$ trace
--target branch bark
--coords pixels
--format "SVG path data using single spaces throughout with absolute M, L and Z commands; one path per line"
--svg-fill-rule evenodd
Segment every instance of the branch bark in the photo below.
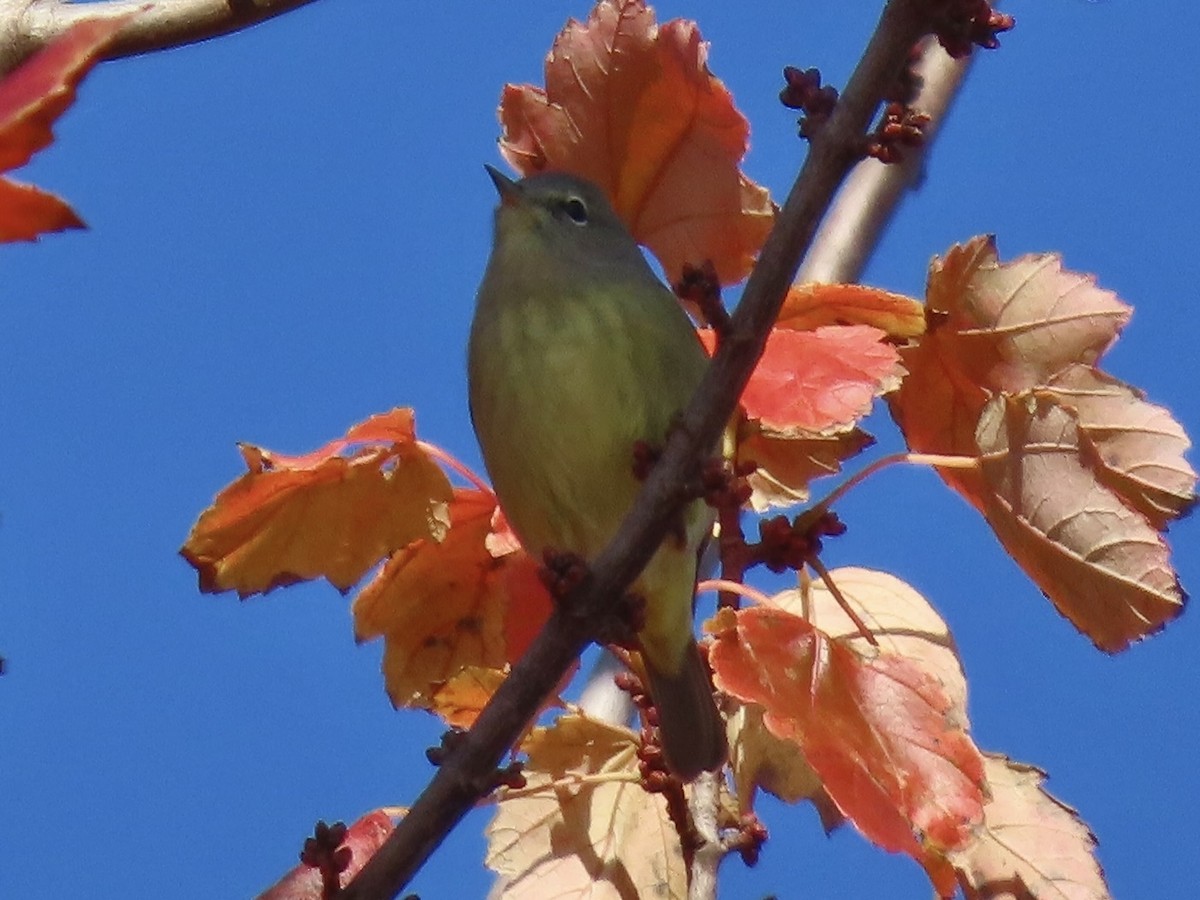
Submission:
M 830 118 L 812 141 L 809 152 L 749 279 L 728 331 L 702 382 L 616 537 L 592 564 L 591 575 L 552 616 L 536 640 L 385 843 L 340 894 L 341 900 L 395 897 L 451 829 L 491 787 L 493 771 L 541 701 L 591 639 L 589 617 L 627 589 L 665 535 L 707 448 L 717 441 L 766 342 L 787 289 L 839 184 L 858 158 L 862 142 L 884 94 L 908 57 L 911 47 L 927 32 L 926 3 L 921 0 L 889 0 L 866 50 Z
M 172 48 L 242 30 L 308 4 L 314 0 L 160 0 L 148 3 L 143 0 L 109 0 L 88 4 L 66 2 L 62 0 L 0 0 L 0 75 L 9 72 L 27 57 L 80 21 L 115 18 L 134 12 L 140 13 L 121 32 L 105 52 L 107 60 Z
M 825 217 L 797 275 L 797 280 L 803 282 L 844 283 L 856 282 L 907 191 L 916 189 L 922 180 L 931 146 L 966 75 L 974 54 L 958 60 L 951 58 L 933 38 L 928 38 L 914 71 L 924 83 L 912 106 L 931 117 L 922 147 L 905 148 L 905 158 L 900 164 L 885 164 L 873 158 L 863 159 L 849 175 Z

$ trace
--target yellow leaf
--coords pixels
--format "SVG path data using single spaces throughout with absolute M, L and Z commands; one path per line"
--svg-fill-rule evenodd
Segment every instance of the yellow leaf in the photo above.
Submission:
M 502 877 L 493 897 L 508 900 L 585 897 L 601 900 L 636 900 L 649 897 L 682 900 L 687 896 L 686 877 L 678 835 L 668 817 L 664 797 L 646 792 L 638 782 L 637 737 L 632 731 L 575 715 L 561 717 L 552 727 L 535 729 L 523 745 L 529 757 L 526 768 L 527 788 L 502 793 L 497 813 L 487 830 L 488 844 L 487 865 Z

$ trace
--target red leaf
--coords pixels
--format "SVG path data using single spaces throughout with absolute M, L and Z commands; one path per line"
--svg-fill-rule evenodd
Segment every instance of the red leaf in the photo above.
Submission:
M 676 19 L 658 28 L 652 10 L 641 0 L 600 0 L 584 25 L 571 19 L 556 40 L 545 66 L 546 91 L 533 86 L 506 86 L 501 103 L 502 153 L 522 175 L 548 169 L 572 172 L 600 184 L 635 237 L 657 256 L 672 281 L 680 277 L 684 263 L 713 262 L 722 283 L 735 283 L 746 275 L 773 220 L 774 211 L 767 192 L 744 177 L 737 166 L 747 147 L 748 126 L 725 87 L 707 68 L 707 50 L 694 23 Z
M 981 756 L 954 715 L 954 706 L 936 679 L 902 657 L 882 653 L 868 657 L 857 652 L 843 639 L 832 639 L 803 619 L 775 609 L 755 608 L 720 612 L 712 629 L 717 639 L 710 653 L 716 686 L 739 699 L 762 704 L 769 731 L 798 745 L 836 804 L 869 839 L 887 850 L 908 852 L 925 867 L 938 890 L 946 896 L 954 890 L 953 876 L 940 854 L 966 845 L 981 822 L 985 788 Z
M 904 374 L 896 349 L 884 341 L 886 333 L 868 325 L 819 327 L 814 331 L 771 330 L 764 353 L 740 398 L 747 415 L 776 434 L 793 437 L 830 435 L 848 430 L 869 411 L 876 396 L 896 388 Z M 699 334 L 710 354 L 716 342 L 710 329 L 702 329 Z
M 0 178 L 0 242 L 33 241 L 41 234 L 87 227 L 84 223 L 65 201 L 35 187 Z
M 0 82 L 0 173 L 23 165 L 38 151 L 53 142 L 52 124 L 74 102 L 76 86 L 99 60 L 101 52 L 136 13 L 120 17 L 86 20 L 76 24 L 24 62 Z M 0 241 L 32 240 L 40 233 L 84 226 L 77 216 L 58 197 L 0 179 Z

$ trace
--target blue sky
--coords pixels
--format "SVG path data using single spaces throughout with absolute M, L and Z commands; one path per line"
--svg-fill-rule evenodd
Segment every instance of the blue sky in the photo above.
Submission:
M 412 404 L 422 437 L 478 463 L 465 406 L 464 348 L 475 288 L 486 259 L 494 192 L 481 164 L 497 164 L 495 107 L 504 82 L 540 81 L 542 58 L 567 15 L 586 16 L 588 3 L 479 4 L 325 0 L 262 27 L 205 45 L 100 67 L 58 129 L 58 142 L 18 175 L 67 196 L 92 229 L 3 249 L 1 320 L 0 647 L 10 670 L 0 682 L 0 897 L 245 897 L 289 869 L 316 818 L 351 820 L 373 807 L 409 803 L 430 774 L 423 752 L 441 730 L 428 716 L 392 711 L 379 678 L 380 645 L 354 646 L 347 601 L 323 583 L 247 601 L 202 595 L 177 550 L 195 517 L 240 470 L 236 440 L 294 453 L 314 448 L 375 411 Z M 1195 351 L 1200 257 L 1193 246 L 1200 199 L 1194 57 L 1184 35 L 1192 4 L 1012 0 L 1019 28 L 981 60 L 935 151 L 925 188 L 905 205 L 864 280 L 919 296 L 929 257 L 977 233 L 996 232 L 1003 257 L 1054 249 L 1137 308 L 1131 325 L 1108 359 L 1109 369 L 1173 410 L 1193 436 L 1200 431 Z M 1166 898 L 1194 879 L 1194 846 L 1200 835 L 1195 613 L 1117 659 L 1103 656 L 1068 626 L 1000 550 L 981 519 L 928 472 L 888 470 L 838 508 L 851 531 L 829 546 L 826 562 L 886 568 L 918 587 L 950 621 L 966 664 L 977 743 L 1050 770 L 1049 788 L 1092 825 L 1116 897 Z M 748 173 L 782 197 L 803 154 L 791 115 L 776 103 L 782 65 L 818 66 L 831 83 L 842 84 L 872 28 L 877 4 L 679 2 L 656 3 L 660 18 L 695 17 L 712 46 L 711 62 L 752 122 Z M 728 897 L 928 897 L 927 881 L 914 862 L 873 849 L 848 828 L 826 840 L 811 809 L 763 805 L 772 836 L 755 871 L 731 859 L 724 872 Z M 491 880 L 482 865 L 484 814 L 475 814 L 443 847 L 412 887 L 426 897 L 482 896 Z M 1170 534 L 1184 587 L 1200 584 L 1197 522 L 1181 522 Z M 885 450 L 898 444 L 885 415 L 871 420 Z

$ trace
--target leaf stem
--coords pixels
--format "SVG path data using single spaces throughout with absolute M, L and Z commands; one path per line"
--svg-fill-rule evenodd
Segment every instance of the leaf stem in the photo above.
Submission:
M 877 472 L 889 466 L 902 463 L 928 466 L 936 468 L 969 469 L 978 469 L 978 459 L 974 457 L 912 453 L 897 453 L 886 456 L 874 461 L 839 485 L 823 498 L 808 509 L 809 514 L 816 510 L 827 510 L 853 488 Z

